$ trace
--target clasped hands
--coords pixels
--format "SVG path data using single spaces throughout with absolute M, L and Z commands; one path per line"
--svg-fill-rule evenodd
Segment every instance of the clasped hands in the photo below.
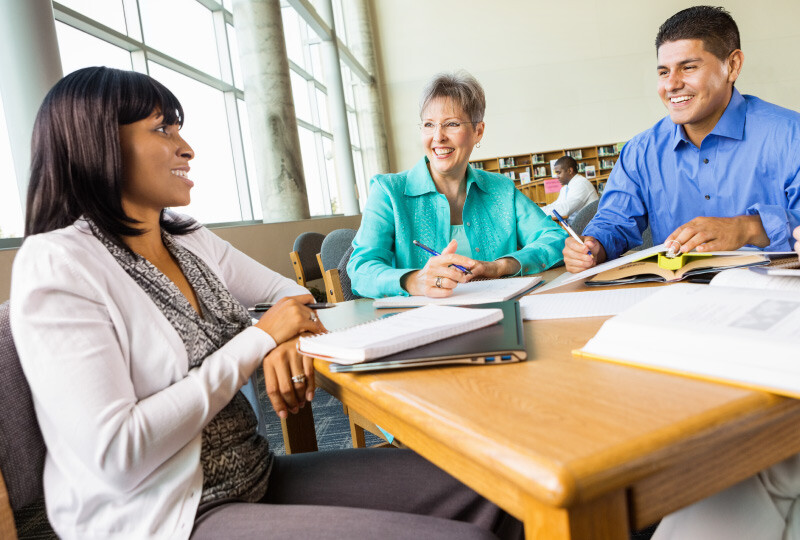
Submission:
M 698 252 L 723 251 L 733 251 L 747 244 L 765 248 L 771 242 L 763 227 L 760 216 L 756 215 L 744 215 L 729 218 L 711 217 L 698 217 L 679 227 L 669 235 L 665 241 L 666 246 L 674 245 L 676 253 L 686 253 L 694 250 Z M 584 236 L 584 245 L 571 238 L 567 238 L 563 252 L 564 260 L 567 271 L 577 273 L 592 267 L 606 260 L 605 250 L 598 240 L 590 236 Z
M 295 414 L 308 402 L 312 401 L 315 389 L 315 380 L 313 362 L 311 357 L 301 355 L 297 350 L 296 343 L 300 335 L 306 333 L 319 334 L 327 331 L 317 317 L 316 312 L 306 305 L 315 301 L 312 295 L 305 295 L 283 298 L 263 314 L 255 326 L 268 333 L 278 345 L 264 357 L 263 364 L 267 393 L 276 414 L 283 419 L 288 418 L 288 412 Z
M 457 240 L 452 240 L 440 255 L 431 257 L 422 269 L 411 272 L 402 277 L 401 284 L 410 295 L 438 298 L 451 296 L 458 285 L 479 278 L 492 279 L 517 273 L 520 267 L 519 262 L 512 258 L 502 258 L 495 261 L 478 261 L 455 253 L 457 248 Z M 458 265 L 470 271 L 469 275 L 454 266 Z

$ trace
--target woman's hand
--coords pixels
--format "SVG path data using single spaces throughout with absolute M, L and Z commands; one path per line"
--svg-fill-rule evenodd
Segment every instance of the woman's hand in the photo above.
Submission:
M 315 388 L 315 380 L 313 362 L 311 357 L 301 355 L 296 348 L 298 336 L 281 344 L 265 356 L 263 364 L 267 393 L 274 410 L 279 417 L 283 419 L 288 418 L 288 412 L 295 414 L 307 403 L 313 400 Z
M 454 288 L 460 283 L 466 282 L 468 275 L 451 265 L 457 264 L 471 270 L 477 263 L 472 259 L 456 254 L 457 242 L 453 239 L 439 256 L 431 257 L 423 268 L 405 275 L 402 282 L 403 288 L 413 296 L 446 297 L 452 295 Z
M 516 274 L 520 269 L 520 264 L 516 259 L 509 257 L 505 257 L 494 261 L 477 261 L 476 265 L 471 268 L 472 275 L 467 276 L 468 281 L 478 278 L 489 279 L 494 279 Z
M 313 296 L 309 294 L 298 296 L 282 298 L 271 308 L 263 314 L 255 326 L 268 333 L 275 341 L 279 345 L 303 332 L 310 332 L 315 334 L 322 333 L 327 331 L 317 317 L 316 312 L 304 304 L 315 302 Z

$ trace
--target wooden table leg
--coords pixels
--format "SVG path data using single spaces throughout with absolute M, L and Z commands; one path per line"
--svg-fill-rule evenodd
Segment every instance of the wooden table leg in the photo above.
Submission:
M 313 414 L 311 405 L 309 402 L 305 407 L 301 408 L 297 414 L 290 414 L 286 420 L 281 419 L 282 430 L 286 454 L 301 453 L 317 451 L 318 449 Z
M 630 534 L 627 501 L 624 490 L 619 490 L 594 501 L 565 509 L 549 507 L 533 500 L 528 501 L 526 505 L 526 515 L 524 520 L 526 540 L 547 539 L 580 540 L 627 540 Z

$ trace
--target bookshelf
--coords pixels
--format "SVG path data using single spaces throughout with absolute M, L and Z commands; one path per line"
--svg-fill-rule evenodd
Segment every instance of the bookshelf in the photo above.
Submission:
M 541 206 L 551 203 L 557 198 L 558 193 L 545 193 L 545 180 L 553 177 L 550 163 L 565 155 L 571 155 L 578 164 L 578 173 L 583 175 L 594 184 L 600 194 L 618 157 L 624 143 L 614 143 L 593 146 L 569 148 L 524 154 L 510 155 L 471 161 L 472 167 L 502 174 L 514 180 L 516 187 L 532 200 Z M 586 176 L 586 166 L 594 167 L 595 177 Z

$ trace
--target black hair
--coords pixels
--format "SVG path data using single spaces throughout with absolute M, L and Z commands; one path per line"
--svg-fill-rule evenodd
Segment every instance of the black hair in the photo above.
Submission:
M 160 111 L 166 124 L 183 126 L 183 110 L 177 98 L 163 85 L 147 75 L 104 67 L 90 67 L 75 71 L 57 82 L 46 96 L 38 112 L 33 130 L 31 167 L 25 218 L 25 236 L 56 230 L 69 225 L 82 216 L 90 217 L 101 231 L 121 245 L 120 236 L 139 236 L 145 232 L 134 226 L 140 222 L 124 214 L 122 203 L 123 173 L 119 127 L 147 118 L 156 110 Z M 180 235 L 196 230 L 199 226 L 194 220 L 165 220 L 162 212 L 161 227 L 169 233 Z
M 705 49 L 723 61 L 735 50 L 741 48 L 739 31 L 736 23 L 728 11 L 721 7 L 703 6 L 695 6 L 683 10 L 677 13 L 664 22 L 659 29 L 655 42 L 657 52 L 662 43 L 690 39 L 698 39 L 702 41 Z
M 561 157 L 556 161 L 555 166 L 559 166 L 563 168 L 572 168 L 574 173 L 578 173 L 578 166 L 576 161 L 573 157 L 565 155 Z

